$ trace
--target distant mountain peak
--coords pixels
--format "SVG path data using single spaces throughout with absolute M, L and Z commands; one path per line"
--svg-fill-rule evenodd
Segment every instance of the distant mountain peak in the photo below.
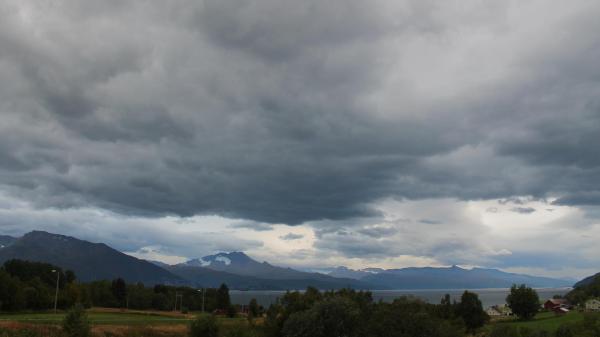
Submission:
M 183 280 L 179 277 L 155 265 L 120 252 L 102 243 L 94 243 L 68 236 L 41 231 L 32 231 L 17 239 L 7 247 L 0 249 L 0 263 L 12 259 L 19 259 L 49 263 L 67 269 L 73 270 L 80 281 L 108 280 L 121 277 L 130 282 L 141 282 L 149 284 L 165 283 L 170 284 L 180 284 Z
M 13 243 L 18 239 L 16 238 L 11 236 L 5 235 L 0 235 L 0 249 L 7 247 Z
M 35 230 L 25 234 L 21 239 L 26 241 L 29 240 L 50 240 L 67 242 L 70 241 L 82 241 L 82 240 L 69 236 L 47 232 L 45 231 Z
M 51 238 L 56 238 L 67 237 L 63 235 L 50 233 L 45 231 L 38 230 L 34 230 L 24 234 L 22 238 L 26 239 L 29 238 L 36 238 L 40 237 Z

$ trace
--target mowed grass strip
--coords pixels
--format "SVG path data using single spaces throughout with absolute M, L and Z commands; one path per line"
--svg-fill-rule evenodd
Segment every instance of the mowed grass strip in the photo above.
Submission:
M 88 316 L 92 325 L 150 325 L 173 324 L 187 324 L 192 318 L 182 317 L 163 316 L 155 314 L 133 313 L 116 313 L 93 312 L 88 312 Z M 59 324 L 65 317 L 66 313 L 23 313 L 21 314 L 0 314 L 0 322 L 20 322 L 29 323 L 52 324 Z
M 511 325 L 518 328 L 522 327 L 526 327 L 534 331 L 545 330 L 549 332 L 555 332 L 561 325 L 574 322 L 578 322 L 583 320 L 583 313 L 575 311 L 572 311 L 563 315 L 557 315 L 551 312 L 544 312 L 537 314 L 533 320 L 527 321 L 521 321 L 516 319 L 495 321 L 497 322 L 490 324 L 490 327 L 496 324 L 501 325 Z

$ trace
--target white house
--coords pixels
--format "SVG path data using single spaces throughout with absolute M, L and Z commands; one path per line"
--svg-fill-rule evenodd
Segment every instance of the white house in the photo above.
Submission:
M 585 302 L 585 307 L 586 311 L 600 311 L 600 300 L 596 299 L 590 299 Z
M 503 314 L 494 307 L 490 307 L 486 309 L 486 313 L 491 317 L 503 316 L 501 315 Z

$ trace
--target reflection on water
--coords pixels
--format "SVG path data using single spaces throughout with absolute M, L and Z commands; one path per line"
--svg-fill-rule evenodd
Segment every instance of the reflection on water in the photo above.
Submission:
M 442 297 L 446 294 L 450 294 L 453 299 L 460 300 L 460 297 L 464 290 L 439 290 L 378 290 L 372 291 L 374 300 L 377 301 L 381 300 L 385 302 L 390 302 L 394 299 L 401 296 L 412 296 L 417 297 L 430 303 L 439 303 Z M 237 291 L 233 290 L 229 292 L 233 304 L 248 304 L 252 298 L 256 298 L 259 304 L 266 307 L 275 302 L 277 298 L 285 294 L 285 291 Z M 484 307 L 487 307 L 498 304 L 504 304 L 510 289 L 501 288 L 503 289 L 478 289 L 470 291 L 477 293 Z M 536 289 L 541 300 L 550 298 L 554 295 L 564 295 L 572 288 L 541 288 Z

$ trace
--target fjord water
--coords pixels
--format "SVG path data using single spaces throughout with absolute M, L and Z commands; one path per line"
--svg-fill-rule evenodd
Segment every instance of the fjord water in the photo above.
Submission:
M 445 294 L 450 294 L 453 299 L 459 301 L 464 290 L 451 289 L 447 290 L 434 289 L 436 290 L 374 290 L 372 291 L 374 301 L 379 301 L 390 302 L 399 297 L 404 296 L 413 296 L 421 299 L 429 303 L 438 304 Z M 233 290 L 229 292 L 233 304 L 247 305 L 252 298 L 256 298 L 257 302 L 262 306 L 266 307 L 275 302 L 277 298 L 284 295 L 286 291 L 237 291 Z M 484 308 L 494 305 L 500 305 L 505 303 L 505 299 L 511 289 L 502 288 L 500 289 L 496 288 L 494 289 L 482 289 L 468 290 L 478 294 Z M 540 288 L 536 290 L 541 301 L 551 298 L 555 295 L 565 295 L 572 288 Z

